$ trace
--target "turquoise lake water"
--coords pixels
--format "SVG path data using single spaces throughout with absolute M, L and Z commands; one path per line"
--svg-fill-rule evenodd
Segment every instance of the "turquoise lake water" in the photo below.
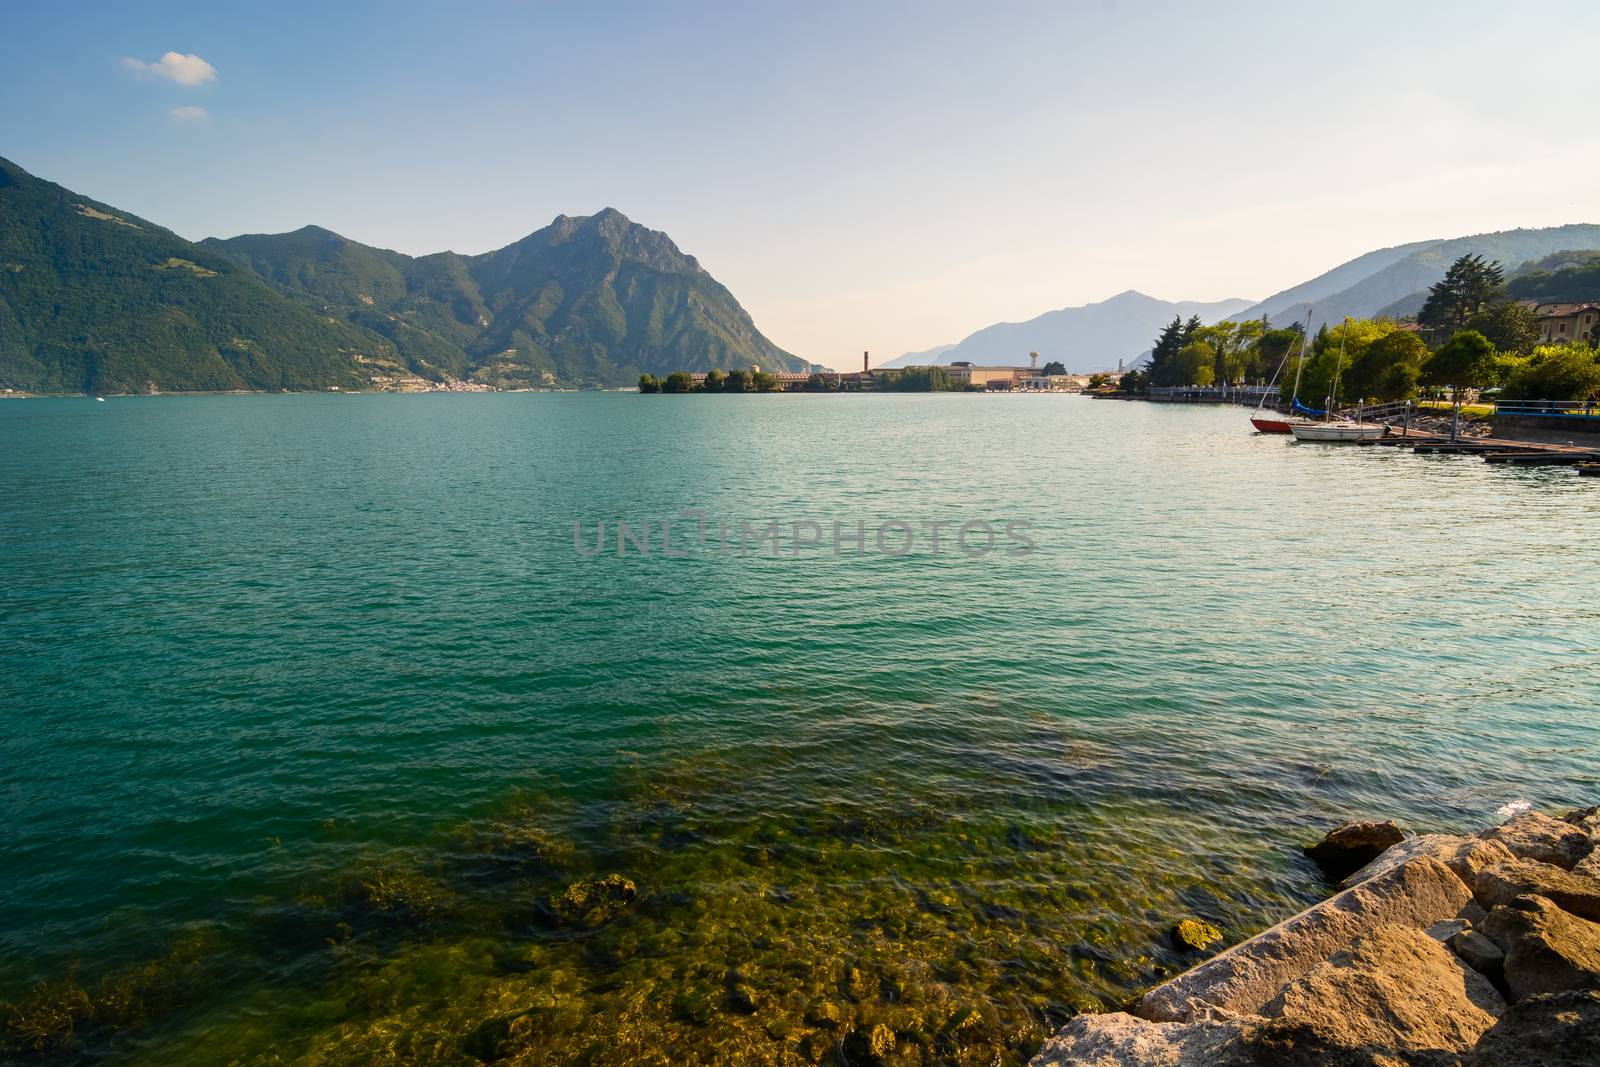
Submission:
M 1327 892 L 1297 847 L 1343 817 L 1394 817 L 1416 830 L 1475 828 L 1517 800 L 1550 807 L 1600 801 L 1600 483 L 1562 470 L 1505 471 L 1478 461 L 1251 436 L 1244 411 L 1021 395 L 645 397 L 618 393 L 15 400 L 0 405 L 0 818 L 0 997 L 12 1002 L 6 1056 L 102 1062 L 535 1063 L 845 1062 L 873 1025 L 894 1031 L 893 1062 L 1019 1062 L 1072 1011 L 1109 1005 L 1187 964 L 1163 938 L 1173 920 L 1199 914 L 1241 938 Z M 822 545 L 722 553 L 692 544 L 693 519 L 674 524 L 675 558 L 608 551 L 588 559 L 596 523 L 657 521 L 687 508 L 730 523 L 817 522 Z M 551 898 L 572 882 L 615 872 L 635 883 L 636 899 L 595 929 L 563 922 Z M 949 541 L 963 521 L 1024 530 L 1034 550 L 967 555 Z M 879 553 L 871 530 L 895 520 L 915 527 L 910 552 Z M 868 529 L 866 554 L 833 553 L 834 522 Z M 947 523 L 937 554 L 924 523 Z

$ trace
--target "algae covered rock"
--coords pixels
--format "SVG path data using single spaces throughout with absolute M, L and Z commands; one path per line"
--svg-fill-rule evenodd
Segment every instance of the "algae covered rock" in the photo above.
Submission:
M 584 928 L 594 928 L 612 920 L 634 902 L 638 892 L 633 881 L 618 874 L 609 874 L 600 878 L 573 882 L 560 892 L 552 895 L 549 902 L 552 912 L 565 925 Z
M 883 1063 L 893 1055 L 896 1047 L 896 1038 L 894 1030 L 885 1024 L 879 1023 L 869 1027 L 853 1031 L 845 1040 L 845 1050 L 852 1063 Z
M 1222 941 L 1222 934 L 1215 926 L 1201 920 L 1190 918 L 1179 921 L 1170 932 L 1170 937 L 1174 946 L 1182 950 L 1191 951 L 1204 951 L 1209 945 Z
M 830 1001 L 819 1001 L 811 1006 L 806 1012 L 804 1019 L 808 1025 L 826 1029 L 840 1029 L 845 1025 L 846 1013 L 836 1004 Z
M 1328 832 L 1320 842 L 1306 847 L 1305 852 L 1321 868 L 1330 880 L 1339 881 L 1374 860 L 1386 850 L 1402 841 L 1405 833 L 1393 822 L 1358 821 L 1344 824 Z

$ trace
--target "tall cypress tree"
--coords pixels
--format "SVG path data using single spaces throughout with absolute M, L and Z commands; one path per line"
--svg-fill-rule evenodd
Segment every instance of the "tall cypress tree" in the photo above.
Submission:
M 1164 327 L 1153 345 L 1151 354 L 1146 370 L 1147 374 L 1153 378 L 1158 370 L 1172 359 L 1183 346 L 1184 341 L 1182 317 L 1175 316 L 1173 320 Z

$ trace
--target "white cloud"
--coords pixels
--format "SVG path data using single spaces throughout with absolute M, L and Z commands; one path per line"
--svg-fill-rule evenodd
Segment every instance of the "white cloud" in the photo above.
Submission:
M 172 109 L 170 113 L 172 118 L 181 122 L 197 122 L 209 118 L 209 114 L 204 108 L 196 106 L 181 106 Z
M 217 72 L 211 64 L 195 54 L 185 54 L 169 51 L 156 62 L 148 63 L 132 58 L 124 58 L 123 65 L 128 69 L 144 75 L 166 78 L 180 85 L 191 87 L 199 86 L 215 79 Z

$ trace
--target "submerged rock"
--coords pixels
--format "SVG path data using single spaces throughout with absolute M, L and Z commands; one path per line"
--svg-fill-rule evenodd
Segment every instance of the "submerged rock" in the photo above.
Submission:
M 1409 926 L 1381 925 L 1358 938 L 1350 948 L 1298 978 L 1264 1006 L 1261 1013 L 1268 1021 L 1253 1041 L 1269 1063 L 1379 1063 L 1386 1056 L 1403 1063 L 1423 1054 L 1465 1054 L 1505 1009 L 1504 1001 L 1488 980 L 1420 930 Z
M 1174 946 L 1182 950 L 1203 951 L 1210 945 L 1222 940 L 1222 933 L 1209 923 L 1193 918 L 1182 920 L 1174 926 L 1170 934 Z
M 1600 880 L 1536 860 L 1515 859 L 1508 862 L 1490 866 L 1479 872 L 1475 887 L 1477 900 L 1487 908 L 1508 904 L 1520 895 L 1537 895 L 1550 900 L 1567 912 L 1600 923 Z
M 1535 812 L 1528 812 L 1480 833 L 1480 839 L 1501 843 L 1517 857 L 1547 863 L 1569 870 L 1591 850 L 1589 835 L 1573 824 Z
M 634 882 L 618 874 L 610 874 L 601 878 L 574 882 L 550 898 L 550 908 L 558 919 L 566 925 L 587 928 L 600 926 L 614 918 L 627 908 L 636 899 L 637 891 Z
M 1469 1062 L 1474 1067 L 1589 1067 L 1600 1062 L 1600 991 L 1570 991 L 1564 993 L 1533 996 L 1512 1007 L 1480 1039 Z
M 867 1028 L 852 1031 L 845 1040 L 845 1050 L 852 1062 L 883 1063 L 893 1055 L 896 1047 L 896 1037 L 893 1029 L 882 1022 Z
M 836 1003 L 824 1000 L 813 1004 L 807 1011 L 804 1017 L 805 1022 L 809 1025 L 827 1029 L 838 1029 L 844 1026 L 846 1014 Z
M 1425 855 L 1357 885 L 1220 954 L 1146 993 L 1138 1002 L 1134 1013 L 1154 1021 L 1188 1022 L 1216 1008 L 1234 1014 L 1254 1014 L 1285 986 L 1380 924 L 1398 924 L 1419 928 L 1457 916 L 1472 898 L 1465 884 L 1440 862 Z
M 1344 824 L 1328 832 L 1320 842 L 1305 849 L 1306 854 L 1321 867 L 1328 878 L 1333 881 L 1341 880 L 1378 857 L 1389 848 L 1401 842 L 1404 837 L 1403 831 L 1392 821 L 1377 822 L 1359 821 Z
M 1555 993 L 1578 988 L 1600 988 L 1600 925 L 1571 915 L 1544 897 L 1519 896 L 1509 904 L 1493 908 L 1484 924 L 1483 932 L 1505 952 L 1505 982 L 1516 1001 L 1543 993 Z

